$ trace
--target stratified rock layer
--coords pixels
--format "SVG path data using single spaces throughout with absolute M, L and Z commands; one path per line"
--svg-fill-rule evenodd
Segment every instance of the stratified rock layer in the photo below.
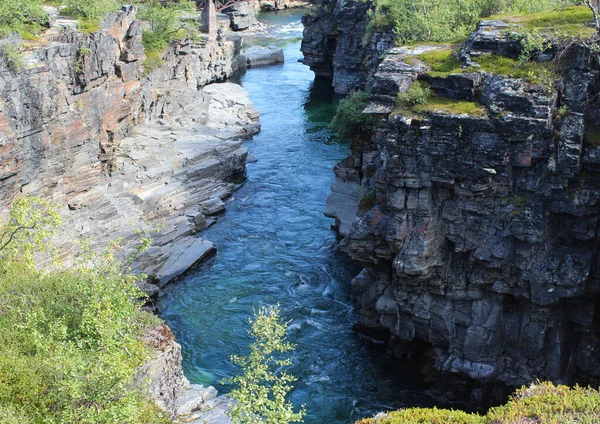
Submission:
M 18 71 L 3 63 L 0 70 L 0 197 L 6 210 L 17 196 L 28 194 L 49 198 L 61 204 L 65 224 L 56 243 L 66 259 L 76 250 L 75 240 L 89 240 L 97 249 L 116 237 L 123 237 L 125 244 L 132 244 L 137 237 L 133 229 L 149 223 L 161 227 L 154 236 L 154 246 L 139 259 L 136 268 L 147 272 L 161 287 L 215 250 L 212 244 L 197 237 L 197 233 L 211 224 L 235 189 L 231 179 L 244 173 L 247 152 L 241 142 L 258 131 L 258 116 L 243 89 L 235 84 L 208 84 L 224 80 L 233 72 L 241 46 L 239 37 L 229 41 L 222 27 L 216 38 L 203 37 L 197 42 L 183 40 L 169 47 L 164 56 L 164 64 L 151 72 L 144 72 L 144 51 L 140 41 L 144 23 L 135 19 L 136 8 L 129 7 L 106 18 L 99 31 L 88 36 L 68 28 L 52 28 L 45 36 L 48 43 L 26 54 L 24 68 Z M 157 291 L 155 287 L 144 285 L 151 294 Z
M 372 82 L 373 101 L 364 112 L 374 115 L 374 132 L 359 160 L 352 156 L 335 169 L 338 179 L 328 202 L 330 215 L 336 216 L 345 238 L 341 247 L 366 267 L 352 283 L 360 304 L 360 329 L 386 330 L 398 356 L 425 355 L 437 369 L 480 382 L 501 382 L 511 386 L 525 384 L 537 379 L 597 384 L 600 379 L 600 330 L 597 319 L 600 284 L 598 272 L 600 197 L 600 147 L 592 141 L 600 128 L 599 104 L 600 74 L 597 56 L 580 44 L 565 54 L 565 74 L 557 88 L 471 69 L 445 77 L 429 77 L 412 49 L 398 48 L 386 56 Z M 396 93 L 405 91 L 418 79 L 428 80 L 436 95 L 476 103 L 484 112 L 476 116 L 437 110 L 418 114 L 395 108 Z M 499 22 L 483 22 L 462 49 L 461 56 L 466 63 L 480 54 L 493 53 L 516 56 Z M 356 189 L 341 186 L 357 179 L 361 175 L 362 206 L 354 223 L 349 223 L 349 208 L 356 208 L 357 201 L 346 203 L 335 200 L 342 194 L 356 197 Z
M 395 38 L 391 32 L 374 32 L 368 35 L 367 30 L 368 11 L 373 9 L 373 4 L 371 0 L 364 2 L 359 0 L 343 1 L 334 1 L 314 6 L 312 10 L 303 16 L 304 31 L 301 49 L 304 56 L 303 62 L 307 65 L 318 75 L 332 79 L 332 85 L 337 93 L 345 94 L 364 88 L 369 77 L 373 75 L 381 59 L 382 54 L 389 48 L 393 46 Z

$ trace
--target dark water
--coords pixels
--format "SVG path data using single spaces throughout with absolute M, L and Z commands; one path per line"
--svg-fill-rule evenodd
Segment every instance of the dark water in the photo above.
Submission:
M 423 392 L 410 384 L 407 377 L 392 375 L 382 362 L 380 354 L 350 330 L 356 316 L 348 283 L 358 270 L 336 248 L 336 235 L 330 230 L 331 220 L 322 215 L 334 164 L 347 155 L 348 147 L 333 138 L 327 126 L 335 109 L 332 93 L 326 84 L 313 83 L 314 74 L 298 61 L 301 30 L 298 13 L 270 14 L 267 19 L 279 24 L 277 36 L 286 37 L 284 65 L 252 70 L 243 76 L 241 81 L 261 115 L 262 133 L 246 145 L 259 162 L 248 165 L 247 182 L 235 195 L 225 215 L 203 235 L 219 248 L 216 257 L 179 282 L 169 287 L 158 303 L 161 313 L 183 347 L 184 369 L 191 382 L 215 386 L 222 394 L 230 389 L 219 384 L 220 380 L 238 371 L 228 360 L 229 355 L 248 353 L 247 319 L 258 306 L 280 304 L 283 318 L 291 321 L 288 339 L 297 345 L 291 371 L 299 379 L 290 399 L 296 405 L 307 404 L 306 423 L 347 423 L 382 410 L 411 405 L 429 403 Z

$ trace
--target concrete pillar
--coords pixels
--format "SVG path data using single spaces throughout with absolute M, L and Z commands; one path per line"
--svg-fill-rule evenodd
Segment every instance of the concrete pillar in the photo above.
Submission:
M 202 32 L 211 36 L 216 36 L 217 31 L 216 8 L 214 0 L 205 0 L 205 6 L 202 11 L 201 16 L 201 26 Z

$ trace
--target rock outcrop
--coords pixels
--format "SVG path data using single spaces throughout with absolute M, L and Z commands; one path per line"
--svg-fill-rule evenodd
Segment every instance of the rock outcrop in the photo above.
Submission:
M 284 54 L 283 49 L 275 46 L 261 46 L 257 45 L 249 48 L 243 52 L 247 60 L 247 66 L 251 68 L 267 66 L 284 63 Z
M 143 23 L 135 18 L 136 8 L 128 7 L 120 13 L 109 15 L 96 33 L 86 35 L 69 28 L 52 28 L 45 35 L 45 43 L 24 54 L 24 68 L 16 70 L 5 60 L 0 67 L 0 197 L 6 209 L 17 195 L 31 194 L 51 199 L 62 205 L 64 224 L 57 243 L 65 260 L 75 251 L 74 240 L 83 239 L 100 248 L 111 239 L 123 237 L 125 244 L 134 243 L 136 236 L 134 228 L 150 223 L 162 227 L 154 237 L 154 246 L 140 258 L 136 267 L 147 272 L 161 287 L 214 250 L 211 243 L 197 237 L 197 233 L 212 223 L 237 186 L 231 181 L 244 173 L 246 154 L 242 141 L 258 131 L 258 116 L 242 87 L 231 84 L 208 84 L 225 80 L 235 69 L 241 46 L 240 37 L 229 39 L 223 25 L 215 38 L 203 37 L 195 43 L 184 39 L 168 48 L 162 66 L 150 72 L 144 70 L 144 52 L 141 42 Z M 146 285 L 148 292 L 156 292 L 156 287 Z
M 175 423 L 218 424 L 229 424 L 230 421 L 226 414 L 229 401 L 226 397 L 217 397 L 217 391 L 212 386 L 206 387 L 190 383 L 183 373 L 181 347 L 176 341 L 168 326 L 161 324 L 147 331 L 144 338 L 147 345 L 154 350 L 150 360 L 140 367 L 134 379 L 134 385 L 144 391 L 148 391 L 157 404 Z
M 229 16 L 230 20 L 230 26 L 232 30 L 236 31 L 240 31 L 245 30 L 251 27 L 257 23 L 254 5 L 249 2 L 241 2 L 225 9 L 223 12 Z
M 571 383 L 597 384 L 600 380 L 600 331 L 597 306 L 600 299 L 599 251 L 600 193 L 599 103 L 600 69 L 597 54 L 579 43 L 562 55 L 564 73 L 558 85 L 532 83 L 527 80 L 483 72 L 471 67 L 445 77 L 429 76 L 415 49 L 395 48 L 385 57 L 371 83 L 372 102 L 365 111 L 374 117 L 374 130 L 362 153 L 339 163 L 328 209 L 337 218 L 343 238 L 342 249 L 364 265 L 364 270 L 351 282 L 360 304 L 359 329 L 385 334 L 397 357 L 418 357 L 429 366 L 470 381 L 516 386 L 540 379 Z M 462 63 L 469 64 L 480 54 L 493 53 L 515 57 L 515 42 L 505 37 L 502 22 L 483 22 L 461 50 Z M 418 80 L 427 81 L 438 97 L 472 103 L 479 113 L 458 113 L 449 107 L 416 112 L 396 107 L 396 93 L 406 91 Z M 361 179 L 359 191 L 351 182 Z M 352 216 L 352 208 L 359 209 L 355 221 Z
M 304 63 L 309 66 L 317 75 L 332 79 L 332 85 L 337 93 L 346 94 L 360 89 L 364 89 L 367 81 L 375 72 L 384 52 L 394 45 L 395 37 L 391 31 L 374 32 L 370 33 L 367 28 L 369 18 L 367 12 L 373 9 L 373 4 L 371 0 L 364 2 L 359 0 L 341 1 L 337 0 L 316 5 L 312 10 L 303 16 L 304 31 L 301 49 L 304 56 Z

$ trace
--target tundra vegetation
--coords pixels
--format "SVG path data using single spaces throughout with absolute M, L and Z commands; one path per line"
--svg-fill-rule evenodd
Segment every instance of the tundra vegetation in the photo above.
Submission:
M 590 22 L 592 17 L 597 15 L 600 4 L 597 0 L 462 0 L 455 1 L 435 0 L 430 1 L 412 0 L 374 0 L 375 6 L 370 12 L 368 27 L 369 32 L 376 30 L 391 29 L 395 32 L 399 44 L 407 44 L 417 42 L 455 42 L 463 40 L 472 30 L 477 21 L 483 18 L 501 15 L 511 16 L 527 15 L 546 12 L 547 16 L 539 16 L 526 20 L 529 26 L 537 26 L 539 22 L 551 24 L 561 21 L 565 25 L 573 25 L 573 19 L 581 19 L 584 15 Z M 573 6 L 577 7 L 565 14 L 564 9 Z
M 116 422 L 145 423 L 166 423 L 168 419 L 156 406 L 142 388 L 131 387 L 137 369 L 149 356 L 150 350 L 142 340 L 143 330 L 158 323 L 159 319 L 141 310 L 144 296 L 135 283 L 141 277 L 128 274 L 128 259 L 119 260 L 122 250 L 116 241 L 100 255 L 83 246 L 74 264 L 67 269 L 58 263 L 54 249 L 48 240 L 61 222 L 56 205 L 38 198 L 24 197 L 15 202 L 8 218 L 0 229 L 0 414 L 2 422 L 8 424 L 51 423 L 112 423 Z M 41 271 L 34 264 L 42 259 L 48 265 Z M 148 238 L 142 238 L 137 254 L 148 244 Z
M 595 389 L 578 387 L 572 388 L 562 385 L 555 386 L 550 382 L 532 384 L 530 387 L 523 387 L 515 392 L 507 404 L 493 408 L 486 414 L 482 415 L 454 410 L 431 408 L 409 408 L 389 413 L 382 417 L 376 418 L 368 418 L 359 421 L 355 424 L 418 424 L 422 423 L 435 424 L 486 424 L 531 423 L 559 424 L 570 423 L 581 423 L 590 424 L 597 423 L 600 412 L 600 393 Z

